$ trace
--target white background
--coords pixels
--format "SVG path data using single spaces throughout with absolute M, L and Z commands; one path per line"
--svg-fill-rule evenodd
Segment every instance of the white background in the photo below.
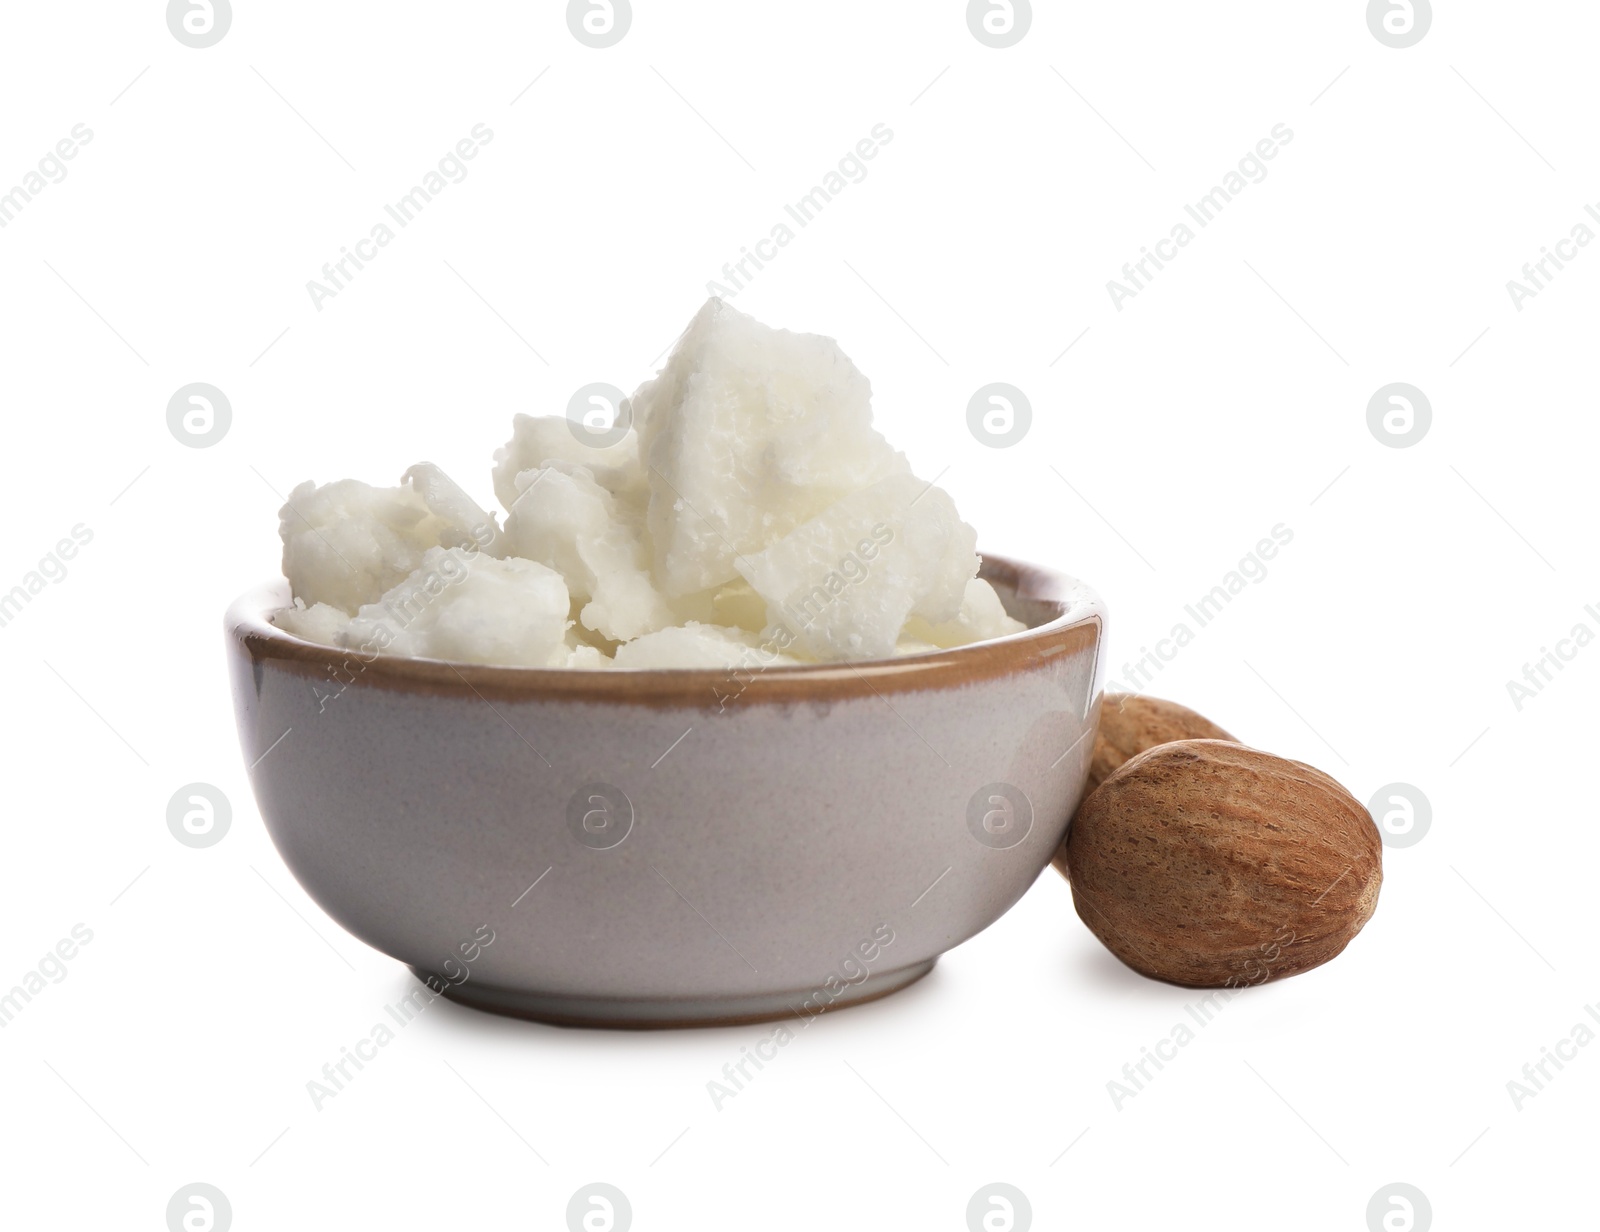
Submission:
M 178 1186 L 204 1180 L 229 1195 L 237 1228 L 562 1227 L 573 1190 L 601 1179 L 628 1193 L 637 1228 L 963 1228 L 968 1198 L 995 1179 L 1024 1190 L 1038 1226 L 1365 1229 L 1368 1199 L 1393 1180 L 1425 1191 L 1437 1228 L 1575 1227 L 1589 1208 L 1600 1047 L 1587 1048 L 1519 1111 L 1505 1085 L 1600 1003 L 1593 944 L 1595 682 L 1600 648 L 1589 647 L 1519 711 L 1505 685 L 1596 605 L 1593 348 L 1600 250 L 1587 250 L 1518 312 L 1505 286 L 1600 201 L 1592 102 L 1593 5 L 1450 3 L 1410 50 L 1383 46 L 1357 3 L 1040 5 L 1026 38 L 1004 51 L 977 42 L 958 3 L 637 3 L 631 30 L 606 51 L 579 44 L 557 4 L 239 4 L 229 34 L 206 51 L 180 45 L 157 4 L 9 5 L 0 50 L 0 192 L 81 122 L 94 139 L 0 234 L 0 369 L 7 467 L 0 591 L 17 583 L 78 522 L 94 540 L 0 635 L 8 734 L 0 986 L 10 986 L 80 921 L 95 938 L 0 1034 L 9 1224 L 157 1229 Z M 488 501 L 488 463 L 515 410 L 557 414 L 583 383 L 637 384 L 706 295 L 704 286 L 880 122 L 894 141 L 734 302 L 767 322 L 833 334 L 873 381 L 879 425 L 954 496 L 986 546 L 1069 569 L 1109 601 L 1114 677 L 1280 522 L 1294 541 L 1150 686 L 1200 709 L 1251 743 L 1325 767 L 1364 801 L 1393 780 L 1416 785 L 1435 814 L 1423 842 L 1389 851 L 1377 916 L 1329 967 L 1243 995 L 1120 1111 L 1106 1083 L 1170 1032 L 1196 994 L 1132 975 L 1083 928 L 1053 870 L 1002 920 L 902 995 L 820 1019 L 719 1112 L 705 1085 L 768 1028 L 641 1034 L 558 1030 L 436 1005 L 318 1113 L 304 1085 L 414 985 L 402 967 L 344 934 L 300 892 L 262 830 L 234 735 L 219 629 L 226 602 L 276 571 L 278 495 L 305 477 L 390 482 L 419 457 L 436 461 Z M 305 285 L 480 122 L 495 133 L 469 171 L 319 312 Z M 1147 290 L 1115 309 L 1105 286 L 1280 122 L 1295 139 Z M 966 400 L 990 380 L 1025 390 L 1035 422 L 1018 446 L 988 450 L 966 431 Z M 166 830 L 167 799 L 192 780 L 216 784 L 235 807 L 224 841 L 191 851 Z M 188 449 L 167 431 L 167 398 L 193 380 L 225 390 L 235 418 L 215 447 Z M 1424 389 L 1435 417 L 1420 445 L 1390 449 L 1367 429 L 1368 397 L 1393 380 Z

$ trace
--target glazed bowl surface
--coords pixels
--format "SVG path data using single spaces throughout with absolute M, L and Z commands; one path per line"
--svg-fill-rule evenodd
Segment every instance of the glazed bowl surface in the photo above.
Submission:
M 1084 788 L 1100 701 L 1105 610 L 1091 589 L 1059 573 L 987 556 L 983 572 L 1028 630 L 987 643 L 889 660 L 733 670 L 593 671 L 491 667 L 365 654 L 306 642 L 273 626 L 269 614 L 289 601 L 284 581 L 247 592 L 228 609 L 226 630 L 239 736 L 261 814 L 284 863 L 319 906 L 352 935 L 409 966 L 435 992 L 484 1009 L 562 1023 L 619 1026 L 692 1025 L 805 1015 L 891 993 L 925 974 L 938 956 L 999 919 L 1051 860 Z

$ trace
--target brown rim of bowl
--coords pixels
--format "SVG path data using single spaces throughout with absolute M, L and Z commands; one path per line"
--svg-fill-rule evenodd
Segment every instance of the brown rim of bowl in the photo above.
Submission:
M 310 643 L 271 624 L 268 614 L 289 604 L 289 589 L 282 579 L 242 594 L 226 611 L 226 630 L 231 644 L 239 645 L 257 670 L 268 660 L 282 669 L 327 684 L 331 692 L 358 686 L 437 695 L 516 701 L 556 699 L 718 709 L 749 703 L 821 702 L 850 697 L 952 687 L 1027 671 L 1091 644 L 1098 648 L 1106 613 L 1097 593 L 1082 583 L 1057 571 L 993 555 L 984 557 L 980 575 L 1013 591 L 1018 599 L 1055 609 L 1057 615 L 1043 623 L 991 641 L 900 658 L 786 666 L 702 669 L 590 670 L 483 665 L 383 655 Z

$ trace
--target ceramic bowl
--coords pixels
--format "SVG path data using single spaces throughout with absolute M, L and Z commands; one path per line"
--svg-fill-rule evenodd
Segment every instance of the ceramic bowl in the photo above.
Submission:
M 284 862 L 321 909 L 357 938 L 406 964 L 435 991 L 477 1008 L 573 1025 L 660 1026 L 754 1021 L 845 1006 L 899 990 L 930 970 L 938 955 L 985 929 L 1015 903 L 1050 861 L 1084 788 L 1100 701 L 1104 609 L 1092 590 L 1058 573 L 988 556 L 983 572 L 1029 630 L 987 643 L 889 660 L 743 671 L 701 670 L 590 672 L 482 666 L 369 655 L 308 643 L 273 626 L 269 614 L 289 601 L 283 581 L 242 595 L 226 618 L 239 735 L 261 814 Z

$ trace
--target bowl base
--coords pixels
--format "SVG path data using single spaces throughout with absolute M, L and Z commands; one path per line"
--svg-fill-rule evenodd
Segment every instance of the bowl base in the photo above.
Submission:
M 847 985 L 823 1005 L 817 1003 L 827 993 L 817 989 L 798 989 L 787 992 L 724 997 L 628 998 L 550 994 L 493 987 L 470 980 L 458 986 L 413 966 L 409 968 L 418 979 L 451 1000 L 474 1009 L 562 1026 L 628 1029 L 729 1026 L 794 1018 L 802 1021 L 824 1012 L 876 1000 L 909 986 L 934 968 L 936 957 L 909 966 L 871 975 L 859 984 Z

